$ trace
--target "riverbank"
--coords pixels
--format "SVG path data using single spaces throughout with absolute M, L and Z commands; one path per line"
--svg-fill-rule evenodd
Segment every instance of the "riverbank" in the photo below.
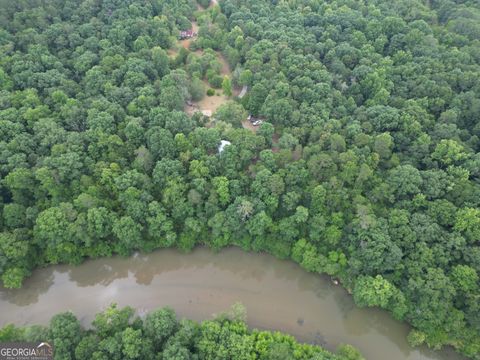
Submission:
M 178 320 L 174 311 L 169 308 L 158 309 L 140 317 L 134 316 L 134 309 L 130 307 L 120 309 L 114 304 L 95 316 L 91 329 L 87 330 L 81 327 L 79 320 L 70 312 L 56 314 L 45 328 L 39 326 L 18 328 L 10 326 L 0 330 L 0 341 L 32 341 L 32 338 L 41 339 L 37 348 L 46 347 L 54 354 L 55 358 L 81 359 L 104 358 L 114 358 L 135 359 L 151 359 L 155 358 L 168 359 L 227 359 L 232 360 L 281 358 L 285 359 L 310 360 L 314 358 L 318 360 L 364 360 L 360 353 L 350 345 L 340 345 L 336 355 L 318 346 L 298 343 L 289 335 L 276 332 L 249 330 L 244 321 L 244 308 L 238 304 L 234 305 L 231 310 L 220 315 L 214 319 L 196 323 L 190 320 Z
M 0 289 L 0 326 L 12 322 L 18 325 L 33 324 L 46 324 L 53 315 L 61 311 L 72 310 L 85 326 L 93 320 L 94 315 L 115 301 L 120 306 L 130 305 L 143 312 L 169 305 L 181 316 L 198 321 L 207 319 L 229 308 L 238 301 L 244 304 L 248 313 L 247 323 L 252 328 L 279 330 L 293 335 L 300 341 L 324 346 L 332 351 L 341 343 L 349 343 L 358 348 L 368 360 L 458 360 L 463 359 L 451 350 L 436 352 L 424 348 L 413 349 L 405 342 L 409 327 L 396 321 L 384 311 L 376 309 L 363 309 L 356 307 L 350 295 L 342 287 L 333 285 L 329 277 L 306 272 L 292 261 L 280 260 L 266 254 L 247 253 L 237 248 L 231 247 L 215 253 L 206 248 L 198 248 L 188 255 L 172 249 L 156 251 L 149 254 L 137 254 L 128 258 L 116 257 L 89 260 L 78 266 L 58 265 L 36 270 L 25 282 L 22 289 Z

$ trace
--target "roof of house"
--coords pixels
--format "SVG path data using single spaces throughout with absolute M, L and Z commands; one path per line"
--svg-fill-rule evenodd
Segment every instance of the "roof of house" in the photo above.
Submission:
M 222 153 L 224 151 L 225 147 L 231 145 L 231 142 L 225 140 L 221 140 L 221 142 L 219 146 L 218 147 L 218 153 Z

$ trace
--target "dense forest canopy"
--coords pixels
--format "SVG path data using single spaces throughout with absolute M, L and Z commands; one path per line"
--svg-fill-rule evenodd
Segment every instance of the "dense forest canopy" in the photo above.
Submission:
M 18 287 L 35 266 L 65 262 L 78 263 L 87 258 L 174 246 L 187 251 L 200 244 L 216 249 L 233 244 L 250 251 L 266 251 L 280 258 L 292 258 L 307 270 L 337 276 L 352 292 L 357 305 L 382 307 L 415 327 L 408 337 L 412 345 L 425 343 L 434 348 L 449 344 L 472 358 L 480 359 L 480 6 L 477 1 L 421 0 L 294 0 L 288 1 L 226 0 L 201 12 L 194 0 L 46 0 L 0 1 L 0 271 L 5 287 Z M 204 97 L 205 83 L 216 89 L 248 85 L 247 96 L 219 107 L 214 127 L 198 114 L 189 117 L 183 110 L 186 102 Z M 194 19 L 200 25 L 198 38 L 187 48 L 171 53 L 181 30 L 189 29 Z M 246 111 L 266 120 L 255 133 L 240 126 Z M 232 69 L 232 83 L 222 77 L 216 52 L 221 52 Z M 220 155 L 216 149 L 222 139 L 231 142 Z
M 200 324 L 184 319 L 178 321 L 173 310 L 166 308 L 153 311 L 141 317 L 135 315 L 135 311 L 129 307 L 120 309 L 114 304 L 95 316 L 91 329 L 85 330 L 73 313 L 68 312 L 55 315 L 47 326 L 34 326 L 18 328 L 10 325 L 0 329 L 0 341 L 27 341 L 32 342 L 47 341 L 54 346 L 54 359 L 101 360 L 132 360 L 137 359 L 154 360 L 216 360 L 220 359 L 231 360 L 365 360 L 357 350 L 348 345 L 340 345 L 336 355 L 317 346 L 297 343 L 293 337 L 282 333 L 256 330 L 249 331 L 245 323 L 242 307 L 234 306 L 231 311 L 212 320 L 205 321 Z

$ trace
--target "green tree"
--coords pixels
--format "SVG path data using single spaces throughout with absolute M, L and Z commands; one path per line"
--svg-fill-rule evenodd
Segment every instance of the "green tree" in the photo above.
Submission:
M 178 327 L 178 323 L 175 314 L 172 309 L 168 308 L 163 309 L 159 310 L 149 313 L 145 319 L 144 328 L 146 336 L 151 340 L 153 344 L 156 349 L 160 349 L 169 337 L 176 331 Z
M 216 177 L 212 179 L 212 184 L 218 197 L 219 201 L 219 203 L 223 206 L 225 206 L 230 200 L 229 187 L 228 189 L 229 183 L 228 178 L 224 177 Z
M 15 203 L 11 203 L 13 204 L 8 204 L 4 206 L 3 211 L 3 216 L 5 225 L 10 228 L 17 228 L 25 226 L 26 216 L 26 209 L 23 205 Z
M 50 320 L 48 337 L 53 340 L 53 344 L 55 349 L 55 358 L 62 359 L 74 359 L 75 349 L 82 337 L 82 333 L 80 323 L 73 313 L 69 312 L 60 314 L 56 315 Z
M 127 327 L 121 334 L 122 340 L 122 353 L 125 359 L 137 359 L 141 358 L 142 350 L 144 345 L 142 339 L 142 334 L 140 329 L 136 330 L 132 329 L 131 327 Z
M 28 274 L 28 273 L 25 269 L 14 267 L 15 268 L 11 268 L 4 270 L 2 277 L 2 281 L 5 288 L 20 288 L 22 285 L 23 280 Z
M 128 255 L 134 250 L 140 248 L 142 243 L 142 226 L 134 221 L 130 216 L 124 216 L 119 219 L 114 221 L 113 226 L 113 233 L 116 237 L 118 239 L 118 243 L 116 248 L 119 253 L 123 255 Z
M 458 231 L 463 232 L 468 241 L 473 243 L 480 241 L 480 210 L 472 208 L 465 208 L 458 211 L 454 227 Z
M 230 79 L 228 76 L 224 76 L 222 83 L 222 87 L 224 94 L 228 97 L 232 96 L 232 84 Z
M 453 281 L 455 288 L 467 294 L 475 293 L 478 288 L 478 283 L 479 277 L 476 271 L 471 267 L 467 265 L 456 265 L 452 270 L 451 277 Z
M 202 100 L 205 95 L 205 86 L 202 80 L 196 77 L 193 77 L 191 81 L 189 86 L 189 90 L 191 97 L 193 101 L 198 101 Z
M 247 114 L 242 105 L 232 101 L 222 104 L 217 110 L 214 114 L 213 117 L 220 121 L 223 121 L 231 124 L 237 127 L 241 127 L 241 122 L 247 118 Z
M 364 360 L 364 358 L 358 350 L 352 346 L 347 344 L 343 344 L 339 346 L 337 350 L 337 354 L 343 358 L 341 359 L 350 360 Z
M 96 333 L 102 338 L 112 336 L 116 333 L 124 330 L 130 325 L 130 320 L 134 313 L 133 309 L 129 307 L 118 309 L 116 304 L 111 304 L 108 308 L 101 313 L 96 314 L 92 324 L 95 329 Z
M 422 178 L 420 173 L 417 169 L 410 165 L 401 165 L 391 170 L 387 181 L 390 187 L 393 191 L 397 199 L 401 199 L 410 196 L 418 194 L 420 191 L 420 187 L 422 184 Z
M 456 164 L 467 158 L 467 154 L 465 153 L 463 148 L 461 144 L 454 140 L 450 139 L 445 139 L 440 141 L 437 145 L 433 153 L 432 154 L 432 158 L 439 161 L 444 165 L 448 166 L 454 164 Z
M 77 216 L 77 213 L 70 203 L 63 203 L 56 207 L 52 207 L 40 213 L 37 218 L 33 233 L 35 242 L 42 248 L 46 249 L 47 257 L 48 261 L 55 263 L 66 261 L 70 261 L 74 262 L 78 261 L 80 255 L 77 250 L 77 245 L 78 241 L 72 225 Z

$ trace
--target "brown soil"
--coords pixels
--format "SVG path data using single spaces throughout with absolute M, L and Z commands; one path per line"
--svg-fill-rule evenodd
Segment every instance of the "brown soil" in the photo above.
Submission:
M 213 115 L 220 105 L 221 105 L 228 101 L 228 97 L 227 97 L 220 92 L 220 94 L 218 97 L 217 93 L 213 96 L 206 96 L 200 101 L 196 104 L 203 110 L 211 110 Z
M 274 145 L 278 144 L 279 140 L 279 136 L 280 137 L 278 133 L 274 133 L 272 137 L 272 141 Z
M 252 123 L 246 119 L 243 121 L 242 122 L 242 127 L 251 131 L 254 133 L 256 133 L 259 127 L 257 126 L 252 125 Z
M 217 52 L 219 62 L 222 64 L 221 75 L 226 75 L 230 76 L 231 75 L 231 71 L 230 67 L 228 63 L 224 57 L 221 53 Z
M 203 99 L 197 102 L 193 102 L 194 106 L 187 106 L 186 112 L 191 115 L 197 111 L 208 110 L 212 111 L 212 115 L 218 108 L 218 107 L 228 101 L 229 98 L 224 95 L 223 94 L 222 90 L 216 90 L 215 96 L 209 96 L 205 95 Z M 218 97 L 217 93 L 221 94 Z

